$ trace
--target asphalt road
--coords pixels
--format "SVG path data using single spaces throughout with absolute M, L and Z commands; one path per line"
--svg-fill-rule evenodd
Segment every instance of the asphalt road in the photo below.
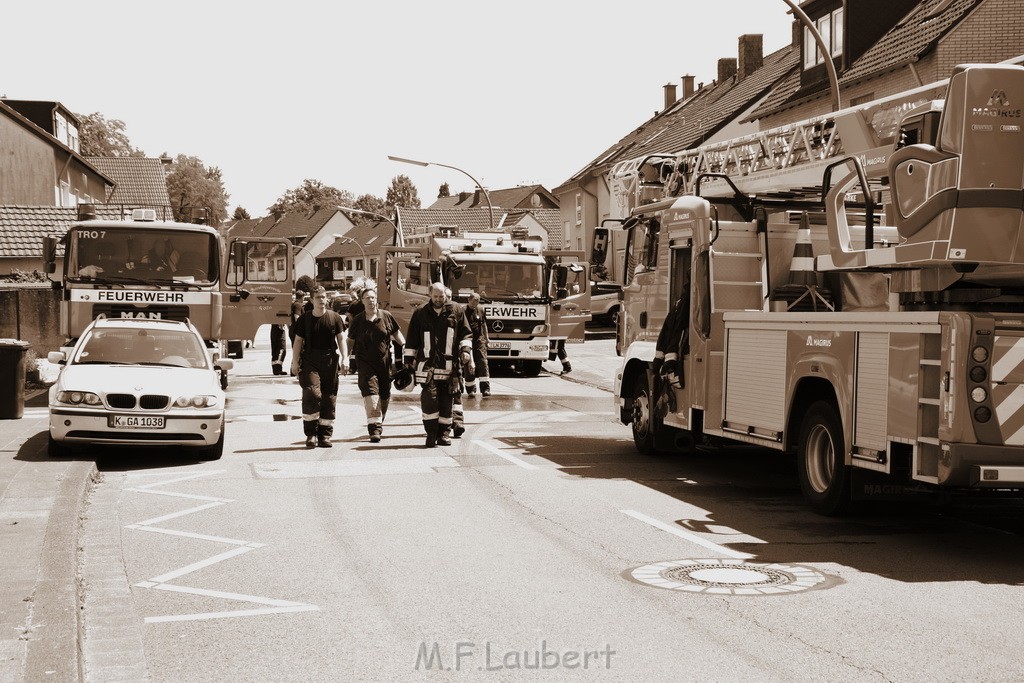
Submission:
M 494 377 L 494 397 L 467 401 L 467 433 L 450 447 L 423 449 L 417 394 L 395 396 L 381 444 L 368 444 L 355 379 L 343 379 L 334 449 L 304 449 L 299 419 L 299 388 L 293 379 L 270 376 L 267 345 L 260 338 L 232 374 L 226 454 L 220 462 L 198 463 L 152 449 L 101 456 L 102 480 L 91 493 L 82 540 L 85 679 L 146 678 L 153 680 L 414 680 L 422 677 L 567 680 L 1020 680 L 1024 513 L 1019 501 L 954 506 L 884 505 L 848 519 L 824 519 L 803 509 L 792 458 L 749 447 L 700 452 L 690 457 L 637 455 L 628 428 L 614 422 L 609 388 L 617 361 L 609 339 L 569 348 L 575 371 L 564 378 L 545 371 L 539 378 Z

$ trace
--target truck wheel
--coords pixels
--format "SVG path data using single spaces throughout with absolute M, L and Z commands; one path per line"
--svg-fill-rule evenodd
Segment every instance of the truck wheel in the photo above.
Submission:
M 655 454 L 654 439 L 654 422 L 652 393 L 648 380 L 646 371 L 637 376 L 634 387 L 631 411 L 631 425 L 634 441 L 638 452 L 647 455 Z
M 851 476 L 845 462 L 845 447 L 842 425 L 836 408 L 831 402 L 820 401 L 811 405 L 801 425 L 798 449 L 798 462 L 800 485 L 804 498 L 815 512 L 831 516 L 839 515 L 846 511 L 850 503 Z
M 535 377 L 539 375 L 542 368 L 542 361 L 537 360 L 522 361 L 522 371 L 525 377 Z

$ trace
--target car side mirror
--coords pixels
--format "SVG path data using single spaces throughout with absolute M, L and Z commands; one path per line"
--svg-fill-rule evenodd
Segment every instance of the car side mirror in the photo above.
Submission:
M 214 365 L 218 368 L 222 370 L 227 371 L 231 370 L 234 366 L 234 360 L 227 358 L 220 358 L 215 361 Z
M 62 351 L 52 351 L 47 354 L 47 361 L 51 364 L 66 364 L 66 354 Z

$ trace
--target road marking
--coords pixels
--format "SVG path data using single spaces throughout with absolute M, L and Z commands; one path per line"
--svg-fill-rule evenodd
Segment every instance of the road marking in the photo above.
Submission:
M 481 440 L 474 440 L 473 443 L 495 455 L 525 469 L 532 470 L 540 469 L 538 467 L 515 456 L 502 451 Z
M 139 493 L 168 496 L 196 500 L 209 500 L 209 503 L 126 526 L 130 529 L 237 546 L 233 549 L 146 580 L 135 583 L 134 587 L 197 595 L 205 597 L 234 600 L 269 606 L 256 609 L 145 617 L 145 623 L 162 623 L 315 611 L 320 610 L 318 606 L 299 602 L 171 584 L 167 582 L 266 546 L 260 543 L 158 527 L 153 525 L 233 502 L 233 500 L 175 492 L 152 490 L 158 487 L 222 473 L 224 469 L 190 474 L 148 484 L 126 490 Z
M 252 465 L 253 472 L 260 478 L 274 479 L 404 474 L 432 474 L 439 468 L 460 467 L 457 461 L 448 456 L 424 456 L 418 457 L 379 459 L 317 461 L 300 461 L 261 463 Z
M 750 559 L 755 557 L 754 555 L 737 551 L 717 544 L 700 536 L 663 522 L 633 510 L 620 510 L 620 512 L 668 533 L 672 534 L 713 551 L 738 559 Z

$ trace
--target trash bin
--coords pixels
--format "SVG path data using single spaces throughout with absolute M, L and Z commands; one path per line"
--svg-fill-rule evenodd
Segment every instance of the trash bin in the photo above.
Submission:
M 26 353 L 32 344 L 24 341 L 13 339 L 0 339 L 0 419 L 21 419 L 24 412 L 26 368 Z

